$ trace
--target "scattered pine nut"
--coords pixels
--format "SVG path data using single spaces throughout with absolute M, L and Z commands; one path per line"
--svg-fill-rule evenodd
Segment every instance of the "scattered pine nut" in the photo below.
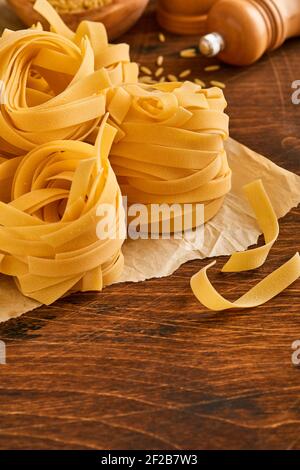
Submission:
M 147 67 L 145 66 L 141 66 L 140 70 L 145 74 L 150 76 L 151 74 L 152 76 L 152 71 Z
M 179 76 L 180 78 L 184 78 L 188 77 L 191 73 L 191 70 L 189 69 L 182 71 Z
M 160 78 L 159 82 L 162 83 L 166 81 L 166 79 L 164 76 Z
M 213 86 L 218 87 L 223 89 L 227 87 L 226 86 L 225 83 L 217 81 L 212 81 L 209 83 Z
M 188 48 L 190 49 L 185 49 L 180 51 L 180 56 L 185 58 L 189 58 L 196 57 L 197 53 L 196 49 L 194 48 Z
M 164 57 L 163 56 L 159 56 L 157 59 L 156 63 L 158 67 L 161 67 L 162 66 L 164 61 Z
M 220 69 L 220 65 L 210 65 L 212 66 L 208 66 L 204 68 L 204 71 L 207 72 L 211 72 L 216 71 Z
M 161 32 L 160 32 L 158 36 L 160 42 L 164 43 L 165 41 L 166 43 L 166 38 L 164 34 Z
M 150 76 L 143 76 L 139 78 L 139 82 L 145 84 L 151 84 L 156 83 L 155 79 L 154 81 Z
M 196 78 L 194 81 L 194 83 L 195 83 L 200 86 L 204 88 L 205 86 L 206 88 L 206 86 L 205 82 L 200 79 Z
M 170 82 L 177 82 L 178 80 L 176 76 L 172 74 L 169 74 L 167 77 Z
M 155 73 L 155 77 L 159 77 L 163 74 L 164 70 L 164 69 L 165 68 L 161 67 L 157 69 Z

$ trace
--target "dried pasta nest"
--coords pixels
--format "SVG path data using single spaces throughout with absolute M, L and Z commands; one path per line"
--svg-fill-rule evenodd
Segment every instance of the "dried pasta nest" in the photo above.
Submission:
M 54 141 L 37 147 L 25 156 L 7 160 L 1 160 L 0 171 L 1 198 L 0 205 L 0 272 L 14 277 L 18 287 L 23 294 L 45 304 L 49 304 L 72 291 L 101 291 L 104 286 L 112 283 L 119 278 L 123 265 L 123 258 L 121 250 L 125 235 L 125 218 L 119 186 L 108 159 L 110 149 L 116 130 L 103 120 L 95 146 L 77 141 Z M 98 208 L 106 204 L 114 209 L 106 231 L 102 231 L 99 238 L 98 224 L 105 215 L 98 212 Z
M 128 202 L 132 204 L 145 204 L 148 209 L 150 223 L 155 217 L 152 204 L 168 205 L 167 210 L 160 212 L 160 233 L 164 222 L 170 222 L 166 229 L 176 233 L 176 221 L 178 227 L 183 225 L 181 218 L 185 216 L 184 228 L 189 229 L 201 224 L 197 220 L 197 210 L 201 204 L 204 208 L 204 221 L 208 221 L 219 211 L 226 195 L 231 190 L 231 171 L 228 165 L 224 142 L 228 136 L 229 117 L 224 113 L 226 102 L 222 90 L 217 88 L 203 89 L 199 86 L 190 82 L 180 83 L 170 83 L 147 85 L 135 84 L 122 86 L 108 92 L 108 108 L 112 120 L 119 129 L 119 138 L 112 148 L 110 160 L 118 178 L 122 193 L 128 197 Z M 177 205 L 173 212 L 169 212 L 169 205 Z
M 38 12 L 46 18 L 51 25 L 51 31 L 45 31 L 40 24 L 28 29 L 17 31 L 5 30 L 0 40 L 0 150 L 4 156 L 21 155 L 39 145 L 49 141 L 61 139 L 84 140 L 97 129 L 105 113 L 105 89 L 126 82 L 137 82 L 138 65 L 130 62 L 129 49 L 127 44 L 109 45 L 105 28 L 101 23 L 82 21 L 75 33 L 68 28 L 48 2 L 38 1 L 35 6 Z

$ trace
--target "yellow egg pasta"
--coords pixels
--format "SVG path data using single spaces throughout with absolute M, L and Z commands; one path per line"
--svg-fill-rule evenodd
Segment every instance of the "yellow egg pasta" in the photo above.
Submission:
M 109 45 L 105 28 L 101 23 L 83 21 L 75 32 L 71 31 L 63 22 L 53 7 L 45 0 L 36 0 L 35 9 L 48 20 L 51 26 L 51 31 L 44 31 L 40 23 L 30 29 L 15 31 L 5 30 L 0 40 L 0 148 L 1 154 L 8 157 L 22 155 L 36 146 L 54 140 L 85 140 L 98 126 L 105 113 L 107 88 L 126 82 L 136 82 L 138 75 L 138 65 L 130 62 L 128 44 Z
M 212 285 L 207 276 L 207 270 L 215 264 L 214 262 L 205 267 L 198 273 L 191 278 L 191 287 L 194 294 L 199 301 L 210 310 L 217 311 L 221 311 L 231 309 L 240 309 L 256 307 L 262 305 L 276 296 L 298 279 L 300 275 L 300 256 L 297 252 L 290 260 L 281 266 L 252 288 L 244 295 L 234 302 L 230 302 L 220 295 Z
M 119 128 L 119 137 L 112 147 L 110 160 L 118 178 L 123 195 L 127 195 L 129 203 L 146 204 L 150 213 L 152 204 L 177 204 L 181 206 L 188 204 L 192 206 L 190 210 L 194 211 L 196 204 L 204 204 L 204 221 L 211 219 L 219 210 L 227 193 L 231 187 L 231 173 L 224 148 L 224 141 L 228 135 L 228 117 L 224 112 L 226 104 L 222 91 L 218 88 L 204 89 L 190 82 L 183 83 L 167 83 L 154 85 L 128 84 L 111 90 L 108 94 L 108 108 L 111 118 Z M 193 216 L 191 226 L 195 226 L 195 220 Z
M 37 147 L 24 157 L 18 157 L 0 162 L 0 183 L 6 181 L 5 202 L 0 200 L 0 272 L 15 278 L 18 287 L 23 294 L 45 304 L 49 304 L 71 291 L 102 290 L 103 286 L 110 284 L 118 279 L 123 267 L 123 259 L 121 248 L 125 235 L 125 216 L 119 186 L 108 159 L 110 149 L 116 130 L 106 122 L 107 116 L 102 122 L 95 146 L 77 141 L 54 141 Z M 106 232 L 100 237 L 96 227 L 105 214 L 98 214 L 98 208 L 105 204 L 114 208 L 114 217 L 108 225 Z
M 279 225 L 276 215 L 266 191 L 261 180 L 257 180 L 243 187 L 245 194 L 255 214 L 258 223 L 264 235 L 265 245 L 256 248 L 249 251 L 234 253 L 222 269 L 223 272 L 238 272 L 256 269 L 264 264 L 271 249 L 278 237 L 279 233 Z
M 299 278 L 300 274 L 300 256 L 297 252 L 290 260 L 269 275 L 236 301 L 230 302 L 220 295 L 212 285 L 207 276 L 208 269 L 214 265 L 215 261 L 211 263 L 196 274 L 191 279 L 191 287 L 194 294 L 199 301 L 209 309 L 216 311 L 232 309 L 251 308 L 259 306 L 265 303 L 277 295 Z M 244 188 L 247 197 L 255 213 L 258 223 L 263 231 L 266 243 L 263 246 L 243 252 L 233 254 L 222 270 L 224 272 L 240 272 L 258 268 L 265 262 L 270 250 L 277 238 L 279 233 L 278 221 L 275 213 L 261 180 L 252 182 Z
M 227 104 L 222 90 L 217 87 L 206 89 L 192 82 L 153 83 L 149 85 L 138 83 L 138 66 L 130 61 L 128 44 L 109 44 L 104 25 L 83 20 L 75 32 L 68 28 L 47 0 L 37 0 L 33 8 L 50 23 L 50 32 L 38 24 L 26 30 L 16 31 L 5 30 L 0 38 L 0 273 L 14 278 L 18 288 L 26 296 L 48 305 L 72 291 L 98 291 L 119 279 L 124 263 L 121 249 L 125 236 L 125 216 L 121 195 L 127 196 L 129 205 L 143 204 L 149 216 L 145 229 L 149 231 L 149 223 L 158 222 L 159 234 L 163 229 L 163 222 L 168 221 L 170 232 L 176 232 L 177 220 L 184 218 L 184 231 L 200 224 L 197 215 L 197 206 L 205 207 L 201 225 L 217 214 L 231 188 L 231 174 L 224 145 L 229 133 L 229 119 L 224 111 Z M 220 296 L 208 280 L 206 267 L 192 278 L 191 287 L 197 299 L 210 309 L 248 308 L 263 304 L 292 283 L 300 275 L 300 259 L 298 254 L 271 274 L 236 302 L 230 302 Z M 234 253 L 223 268 L 223 272 L 239 272 L 258 268 L 264 263 L 279 234 L 277 217 L 261 181 L 255 181 L 244 188 L 265 239 L 263 246 L 241 253 Z M 107 222 L 101 209 L 106 207 L 114 209 Z M 162 207 L 157 219 L 153 218 L 153 205 Z M 171 205 L 180 208 L 178 212 L 168 209 Z

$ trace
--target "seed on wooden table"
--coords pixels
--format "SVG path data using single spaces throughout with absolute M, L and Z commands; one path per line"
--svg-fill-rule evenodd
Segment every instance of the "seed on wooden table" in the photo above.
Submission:
M 157 59 L 156 63 L 158 67 L 161 67 L 164 61 L 164 57 L 163 56 L 159 56 Z
M 180 78 L 185 78 L 189 76 L 191 74 L 191 70 L 189 69 L 182 71 L 179 75 Z
M 164 70 L 164 69 L 165 68 L 161 67 L 157 69 L 155 73 L 155 77 L 159 77 L 163 74 Z
M 152 71 L 147 67 L 145 66 L 141 66 L 140 70 L 147 75 L 152 75 Z
M 166 38 L 164 34 L 161 32 L 160 32 L 158 36 L 160 42 L 164 43 L 165 41 L 166 43 Z
M 170 82 L 177 82 L 178 80 L 176 76 L 172 74 L 169 74 L 167 77 Z
M 139 82 L 141 83 L 148 84 L 152 84 L 157 82 L 154 80 L 149 76 L 143 76 L 139 78 Z
M 227 87 L 226 86 L 225 83 L 218 81 L 212 81 L 209 83 L 213 86 L 218 87 L 223 89 Z
M 194 81 L 194 83 L 195 83 L 200 86 L 204 88 L 205 86 L 206 88 L 206 86 L 205 82 L 200 79 L 196 78 Z
M 196 57 L 197 53 L 195 48 L 188 48 L 190 49 L 185 49 L 181 51 L 180 52 L 180 56 L 184 58 L 189 58 Z
M 208 66 L 204 68 L 204 71 L 207 72 L 211 72 L 216 71 L 220 69 L 220 65 L 210 65 L 212 66 Z

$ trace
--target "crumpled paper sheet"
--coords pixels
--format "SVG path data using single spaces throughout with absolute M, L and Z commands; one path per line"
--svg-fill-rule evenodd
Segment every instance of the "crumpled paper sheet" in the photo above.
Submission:
M 136 241 L 128 240 L 123 247 L 123 252 L 125 256 L 125 269 L 119 282 L 137 282 L 152 278 L 157 278 L 170 275 L 186 262 L 192 260 L 231 254 L 236 251 L 242 251 L 256 243 L 261 232 L 257 224 L 253 213 L 243 195 L 242 189 L 244 185 L 256 179 L 261 178 L 270 197 L 278 218 L 285 216 L 291 209 L 300 203 L 300 177 L 278 166 L 271 161 L 230 138 L 225 145 L 228 154 L 229 164 L 233 172 L 233 186 L 231 192 L 227 197 L 221 211 L 204 227 L 204 237 L 195 237 L 196 241 L 184 240 L 140 240 Z M 0 277 L 0 323 L 39 307 L 40 304 L 23 296 L 17 289 L 13 281 L 5 276 Z

